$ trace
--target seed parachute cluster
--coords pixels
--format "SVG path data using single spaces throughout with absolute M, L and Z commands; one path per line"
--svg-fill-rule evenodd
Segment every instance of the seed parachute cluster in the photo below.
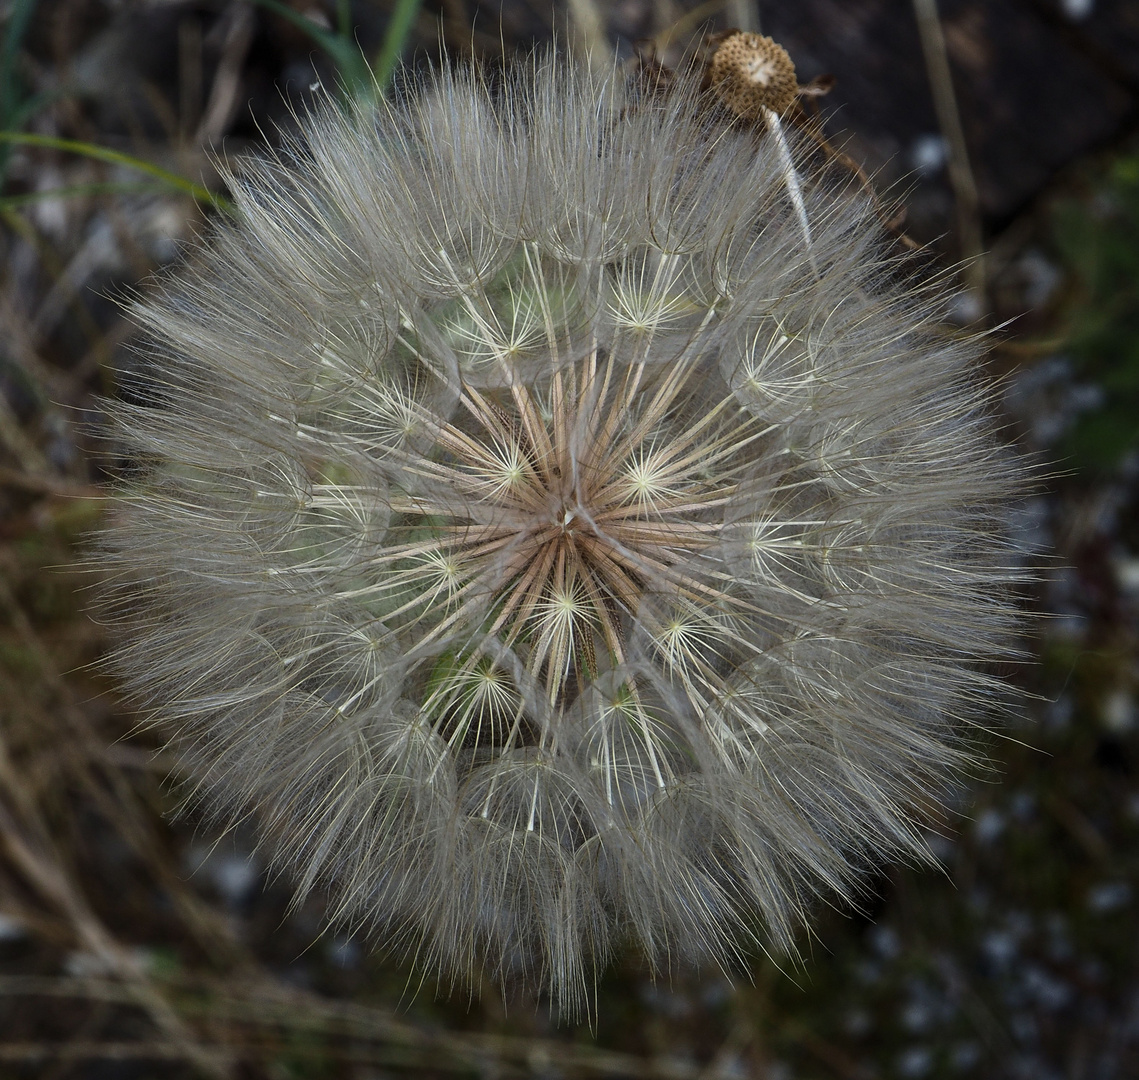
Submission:
M 150 339 L 127 401 L 112 407 L 129 469 L 99 556 L 109 580 L 103 612 L 123 636 L 115 661 L 146 714 L 167 727 L 213 805 L 236 818 L 253 810 L 276 861 L 304 894 L 318 883 L 331 889 L 336 917 L 416 953 L 429 969 L 464 983 L 479 973 L 544 989 L 564 1015 L 582 1008 L 606 959 L 631 942 L 660 969 L 690 958 L 732 965 L 741 949 L 788 949 L 818 896 L 850 896 L 868 864 L 925 853 L 920 822 L 966 755 L 960 735 L 1001 693 L 984 666 L 1006 654 L 1014 571 L 1002 533 L 1003 508 L 1022 486 L 1021 470 L 1000 440 L 972 368 L 977 347 L 937 332 L 937 292 L 902 285 L 865 198 L 820 175 L 784 131 L 735 126 L 683 78 L 658 89 L 547 61 L 491 83 L 472 71 L 436 75 L 394 104 L 327 107 L 274 155 L 246 165 L 232 183 L 237 211 L 166 285 L 137 306 Z

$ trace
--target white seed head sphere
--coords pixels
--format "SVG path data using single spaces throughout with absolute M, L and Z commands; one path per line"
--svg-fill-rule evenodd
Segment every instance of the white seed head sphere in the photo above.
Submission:
M 778 132 L 733 129 L 685 82 L 652 93 L 569 66 L 543 62 L 492 87 L 474 73 L 440 74 L 396 104 L 326 109 L 275 155 L 250 164 L 232 181 L 237 210 L 178 276 L 137 307 L 151 340 L 143 389 L 113 412 L 136 469 L 122 486 L 101 557 L 111 579 L 105 609 L 124 635 L 116 664 L 147 713 L 167 725 L 214 804 L 237 816 L 253 808 L 276 860 L 306 892 L 317 881 L 332 888 L 336 917 L 377 930 L 450 978 L 526 979 L 572 1014 L 615 948 L 632 941 L 662 968 L 684 957 L 729 962 L 739 947 L 787 948 L 817 895 L 849 894 L 868 863 L 924 851 L 916 814 L 964 759 L 959 733 L 1000 691 L 982 666 L 1005 653 L 1014 578 L 1000 521 L 1023 473 L 1000 440 L 972 366 L 977 346 L 935 332 L 936 294 L 902 285 L 865 199 L 815 176 Z

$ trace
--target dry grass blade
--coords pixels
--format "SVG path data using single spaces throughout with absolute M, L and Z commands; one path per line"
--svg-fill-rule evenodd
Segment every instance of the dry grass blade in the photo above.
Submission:
M 26 840 L 14 815 L 0 801 L 0 841 L 10 862 L 33 889 L 66 917 L 82 947 L 94 955 L 121 979 L 132 1000 L 146 1012 L 168 1041 L 168 1047 L 208 1076 L 224 1079 L 232 1075 L 229 1055 L 201 1044 L 128 950 L 118 943 L 87 905 L 75 885 L 51 856 L 39 852 Z M 0 755 L 0 789 L 9 794 L 17 793 L 20 783 L 5 755 Z
M 936 0 L 912 0 L 938 121 L 949 150 L 949 172 L 956 202 L 958 235 L 961 254 L 966 263 L 964 270 L 965 279 L 979 306 L 978 316 L 987 310 L 984 246 L 979 199 L 950 70 L 944 35 Z

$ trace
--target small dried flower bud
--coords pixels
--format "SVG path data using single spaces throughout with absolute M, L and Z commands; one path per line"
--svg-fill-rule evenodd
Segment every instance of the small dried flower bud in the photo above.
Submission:
M 771 38 L 754 33 L 739 31 L 728 36 L 714 52 L 709 65 L 709 77 L 713 90 L 724 105 L 743 118 L 755 120 L 762 118 L 764 109 L 770 109 L 778 115 L 784 114 L 794 101 L 799 90 L 793 62 L 786 50 Z
M 964 758 L 958 736 L 999 690 L 982 665 L 1006 654 L 1012 582 L 1001 512 L 1023 480 L 987 412 L 991 396 L 970 370 L 976 346 L 937 333 L 938 296 L 903 286 L 864 198 L 803 171 L 795 137 L 717 125 L 694 83 L 680 78 L 655 91 L 552 62 L 493 86 L 473 72 L 445 73 L 393 104 L 330 108 L 308 119 L 284 150 L 231 178 L 238 219 L 222 222 L 192 265 L 136 309 L 152 338 L 151 369 L 113 414 L 136 469 L 124 484 L 102 557 L 112 579 L 105 609 L 124 634 L 116 665 L 152 717 L 166 726 L 214 802 L 239 818 L 254 808 L 278 867 L 291 870 L 302 894 L 319 880 L 331 887 L 336 917 L 370 927 L 453 978 L 529 979 L 572 1015 L 613 950 L 632 940 L 659 966 L 686 957 L 729 963 L 742 946 L 788 948 L 817 894 L 850 894 L 864 866 L 887 856 L 923 856 L 920 812 Z

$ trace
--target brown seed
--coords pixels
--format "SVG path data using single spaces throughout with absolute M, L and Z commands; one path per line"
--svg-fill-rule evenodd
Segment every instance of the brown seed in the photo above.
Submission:
M 709 76 L 713 88 L 724 104 L 742 118 L 760 119 L 765 108 L 782 115 L 794 101 L 799 90 L 793 62 L 785 49 L 769 37 L 747 32 L 736 32 L 725 39 L 714 53 L 709 66 Z

